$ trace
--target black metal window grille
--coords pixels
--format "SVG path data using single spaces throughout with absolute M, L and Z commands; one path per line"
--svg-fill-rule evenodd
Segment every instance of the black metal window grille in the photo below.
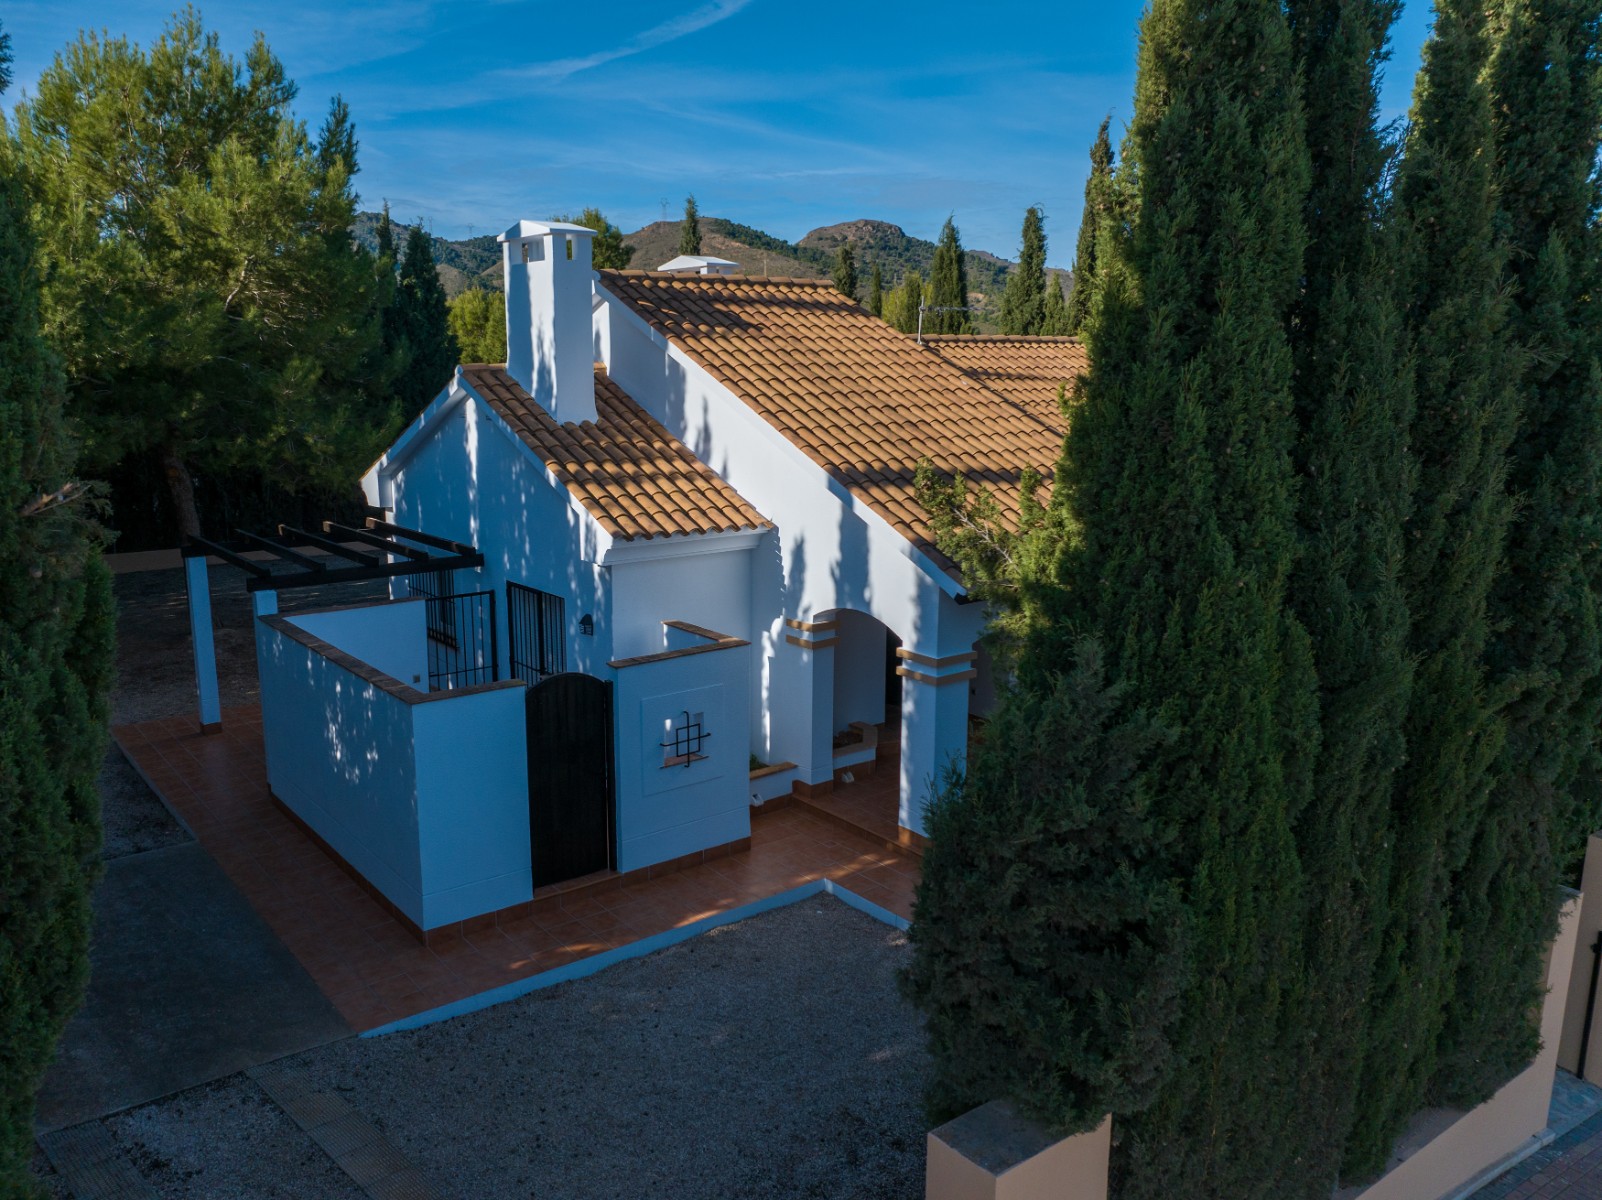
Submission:
M 498 681 L 498 655 L 494 591 L 440 595 L 427 598 L 429 686 L 431 691 L 468 687 Z
M 452 595 L 452 572 L 432 572 L 406 577 L 410 596 L 425 598 L 428 639 L 454 649 L 458 647 L 458 633 L 455 621 L 457 615 L 455 606 L 445 602 Z
M 663 767 L 687 766 L 708 756 L 702 752 L 711 735 L 704 727 L 704 713 L 684 710 L 680 718 L 666 722 L 667 740 L 659 744 L 664 748 Z
M 507 586 L 510 645 L 510 666 L 512 677 L 534 683 L 567 670 L 566 646 L 565 603 L 562 597 L 510 582 Z

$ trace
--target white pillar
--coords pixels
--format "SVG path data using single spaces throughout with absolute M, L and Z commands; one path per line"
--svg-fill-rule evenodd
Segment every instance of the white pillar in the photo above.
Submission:
M 973 651 L 937 658 L 902 649 L 897 652 L 902 661 L 896 672 L 902 678 L 902 735 L 899 824 L 919 835 L 925 834 L 924 809 L 951 773 L 965 769 L 968 729 L 970 682 L 975 676 Z
M 810 789 L 831 790 L 833 781 L 834 655 L 839 630 L 835 621 L 785 620 L 785 643 L 778 658 L 783 669 L 774 691 L 783 715 L 775 719 L 776 733 L 780 721 L 793 722 L 798 726 L 786 739 L 787 754 L 798 765 L 798 781 Z
M 203 731 L 214 732 L 221 728 L 220 694 L 217 671 L 209 585 L 208 563 L 204 553 L 197 553 L 183 558 L 194 655 L 200 724 Z

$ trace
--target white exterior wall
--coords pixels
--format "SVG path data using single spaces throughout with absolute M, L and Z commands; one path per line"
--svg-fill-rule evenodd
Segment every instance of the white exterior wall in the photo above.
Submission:
M 843 608 L 870 614 L 901 638 L 905 649 L 936 659 L 971 651 L 984 624 L 983 605 L 955 603 L 954 586 L 901 535 L 812 463 L 801 451 L 714 378 L 602 289 L 603 304 L 595 311 L 595 351 L 621 387 L 777 526 L 776 536 L 753 555 L 750 622 L 753 662 L 754 751 L 767 761 L 796 761 L 802 781 L 817 783 L 831 779 L 835 651 L 800 649 L 786 640 L 785 617 L 818 621 Z M 956 683 L 935 687 L 905 681 L 901 824 L 922 832 L 921 804 L 928 783 L 965 755 L 968 687 Z
M 606 677 L 612 634 L 606 570 L 596 565 L 604 540 L 596 526 L 488 406 L 469 394 L 448 413 L 403 463 L 393 479 L 394 523 L 472 544 L 482 551 L 486 562 L 480 570 L 455 572 L 456 591 L 493 590 L 496 594 L 497 652 L 503 679 L 510 672 L 506 582 L 510 581 L 564 597 L 568 670 Z M 584 637 L 577 631 L 583 615 L 593 616 L 596 634 Z
M 839 643 L 834 651 L 833 724 L 835 733 L 855 722 L 864 722 L 877 725 L 885 719 L 886 697 L 886 661 L 888 638 L 886 627 L 864 613 L 847 610 L 837 613 Z
M 641 546 L 615 549 L 611 571 L 613 658 L 624 658 L 654 654 L 668 648 L 664 619 L 680 620 L 744 639 L 750 639 L 751 550 L 740 549 L 716 553 L 678 554 L 664 557 L 644 557 L 657 549 L 650 541 Z
M 299 614 L 293 620 L 298 627 L 375 668 L 394 679 L 425 692 L 429 690 L 426 609 L 424 601 L 417 599 Z

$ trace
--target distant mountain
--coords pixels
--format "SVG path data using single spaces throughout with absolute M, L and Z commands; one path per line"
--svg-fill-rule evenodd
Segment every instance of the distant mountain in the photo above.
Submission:
M 813 230 L 795 244 L 725 218 L 703 217 L 702 253 L 735 261 L 749 274 L 803 278 L 829 278 L 842 242 L 852 243 L 864 296 L 874 263 L 881 267 L 886 288 L 896 286 L 909 270 L 917 269 L 927 281 L 932 267 L 936 243 L 912 236 L 894 224 L 870 219 L 854 220 Z M 461 241 L 431 238 L 437 269 L 449 298 L 473 286 L 501 289 L 501 254 L 495 235 L 482 235 Z M 986 251 L 966 250 L 965 259 L 975 319 L 981 331 L 994 331 L 1004 279 L 1015 264 Z M 651 270 L 677 256 L 680 221 L 657 221 L 625 236 L 624 241 L 635 249 L 632 268 Z M 375 249 L 379 213 L 358 213 L 355 239 L 370 250 Z M 396 243 L 403 243 L 409 227 L 396 223 Z

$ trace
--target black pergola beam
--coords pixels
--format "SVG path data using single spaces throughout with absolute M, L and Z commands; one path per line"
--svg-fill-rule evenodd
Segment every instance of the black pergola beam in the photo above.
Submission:
M 422 563 L 415 560 L 395 563 L 322 570 L 316 572 L 273 574 L 247 580 L 247 591 L 284 590 L 349 582 L 371 581 L 399 576 L 478 568 L 484 564 L 483 554 L 475 551 L 466 554 L 443 557 L 428 557 Z
M 245 558 L 235 551 L 219 544 L 198 536 L 191 535 L 185 549 L 185 557 L 194 557 L 199 555 L 191 552 L 194 547 L 207 556 L 214 556 L 256 578 L 269 577 L 273 574 L 270 569 L 261 563 Z
M 378 556 L 365 551 L 356 550 L 331 539 L 291 526 L 280 524 L 277 529 L 280 537 L 291 537 L 307 544 L 319 547 L 336 556 L 367 566 L 384 565 Z
M 404 545 L 391 539 L 384 538 L 367 530 L 360 530 L 330 521 L 324 520 L 323 530 L 379 547 L 392 553 L 401 555 L 414 560 L 426 561 L 432 557 L 428 551 L 414 547 Z
M 323 573 L 328 569 L 325 561 L 305 554 L 265 537 L 236 528 L 235 532 L 246 541 L 288 561 L 297 563 L 306 569 Z
M 366 519 L 366 525 L 369 529 L 417 542 L 423 545 L 430 546 L 459 555 L 475 553 L 474 548 L 452 540 L 399 526 L 371 517 Z

